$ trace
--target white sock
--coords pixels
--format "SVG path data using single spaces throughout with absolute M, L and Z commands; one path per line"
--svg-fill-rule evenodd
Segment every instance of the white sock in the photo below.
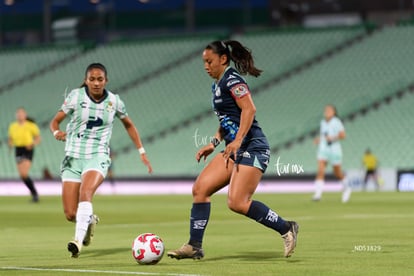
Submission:
M 344 203 L 348 202 L 351 196 L 352 190 L 352 189 L 349 184 L 346 178 L 345 178 L 341 181 L 343 186 L 342 199 L 342 203 Z
M 319 180 L 315 180 L 315 192 L 313 198 L 313 199 L 317 200 L 321 199 L 323 190 L 324 182 L 324 180 L 317 179 Z
M 90 202 L 85 201 L 83 202 L 79 202 L 76 217 L 75 238 L 81 245 L 83 241 L 85 236 L 93 214 L 93 210 L 92 203 Z

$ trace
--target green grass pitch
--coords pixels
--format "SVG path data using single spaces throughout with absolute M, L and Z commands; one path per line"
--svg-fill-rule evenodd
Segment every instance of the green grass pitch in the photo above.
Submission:
M 170 259 L 165 255 L 159 264 L 151 266 L 138 265 L 133 259 L 130 248 L 133 240 L 139 233 L 152 232 L 162 237 L 167 251 L 178 247 L 187 241 L 189 232 L 188 219 L 192 200 L 190 195 L 136 196 L 107 196 L 97 195 L 94 200 L 94 209 L 101 219 L 91 245 L 84 248 L 78 259 L 71 259 L 65 245 L 74 235 L 74 224 L 65 221 L 59 196 L 42 197 L 39 204 L 28 203 L 28 197 L 0 197 L 0 275 L 231 275 L 414 275 L 414 222 L 413 193 L 354 193 L 349 204 L 341 204 L 339 193 L 325 193 L 322 202 L 311 202 L 311 194 L 256 194 L 254 198 L 263 201 L 286 219 L 296 219 L 300 226 L 296 251 L 291 258 L 283 258 L 283 242 L 278 234 L 243 216 L 233 213 L 227 209 L 225 195 L 215 195 L 212 200 L 212 211 L 204 242 L 205 258 L 199 261 Z

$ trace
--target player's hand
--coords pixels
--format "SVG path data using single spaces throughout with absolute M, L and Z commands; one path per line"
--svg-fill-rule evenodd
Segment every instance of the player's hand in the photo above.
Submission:
M 140 153 L 141 159 L 144 164 L 148 169 L 148 173 L 150 173 L 150 175 L 153 171 L 152 167 L 149 160 L 148 159 L 146 154 L 144 153 L 145 154 L 141 154 Z
M 201 158 L 204 158 L 204 162 L 206 160 L 207 156 L 208 156 L 213 152 L 215 148 L 213 144 L 211 143 L 209 143 L 209 144 L 200 149 L 196 154 L 196 158 L 197 162 L 200 162 Z
M 66 132 L 62 131 L 58 131 L 55 136 L 54 136 L 56 140 L 61 141 L 66 141 Z
M 235 140 L 233 141 L 227 145 L 223 153 L 223 156 L 227 167 L 229 159 L 233 154 L 234 157 L 234 161 L 236 161 L 237 155 L 237 153 L 241 145 L 241 142 L 243 141 Z

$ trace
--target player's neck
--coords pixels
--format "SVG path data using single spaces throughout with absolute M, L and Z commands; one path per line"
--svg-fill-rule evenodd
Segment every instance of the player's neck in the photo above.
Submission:
M 216 80 L 217 85 L 218 84 L 225 74 L 226 72 L 230 67 L 231 66 L 228 66 L 224 68 L 224 69 Z

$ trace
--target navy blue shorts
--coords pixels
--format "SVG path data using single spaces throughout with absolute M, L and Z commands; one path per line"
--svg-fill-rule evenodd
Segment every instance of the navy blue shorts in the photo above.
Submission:
M 264 173 L 268 166 L 270 158 L 270 148 L 266 138 L 264 136 L 259 138 L 254 138 L 249 141 L 241 146 L 242 147 L 238 150 L 237 157 L 235 163 L 237 166 L 238 164 L 255 167 L 259 169 Z M 234 161 L 234 157 L 232 155 L 231 159 Z

